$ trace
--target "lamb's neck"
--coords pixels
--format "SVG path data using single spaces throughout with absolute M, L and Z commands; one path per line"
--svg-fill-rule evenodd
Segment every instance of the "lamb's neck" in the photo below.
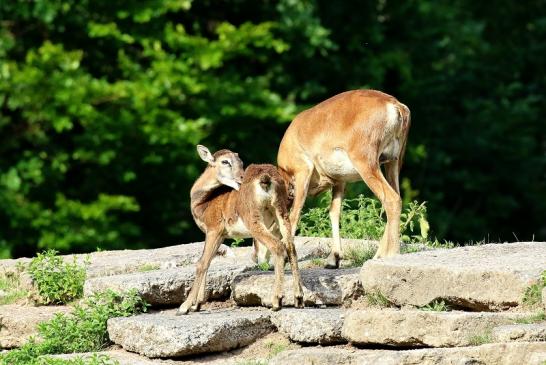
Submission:
M 191 206 L 192 212 L 197 207 L 201 205 L 207 201 L 211 193 L 222 185 L 216 178 L 213 171 L 211 169 L 207 168 L 203 174 L 199 177 L 192 187 L 190 192 Z

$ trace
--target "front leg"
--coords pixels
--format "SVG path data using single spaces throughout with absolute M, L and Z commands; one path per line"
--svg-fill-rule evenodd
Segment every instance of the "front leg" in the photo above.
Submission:
M 195 279 L 187 298 L 178 310 L 177 315 L 183 315 L 188 313 L 191 308 L 198 310 L 201 303 L 200 301 L 204 299 L 205 278 L 210 264 L 224 238 L 221 230 L 215 231 L 207 232 L 203 253 L 196 266 L 196 272 Z

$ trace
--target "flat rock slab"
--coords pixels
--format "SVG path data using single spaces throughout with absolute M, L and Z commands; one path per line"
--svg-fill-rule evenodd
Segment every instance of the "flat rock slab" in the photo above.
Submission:
M 272 359 L 268 365 L 284 365 L 288 364 L 309 365 L 414 365 L 448 365 L 468 365 L 472 364 L 481 365 L 512 365 L 516 364 L 541 365 L 546 361 L 546 343 L 535 342 L 531 343 L 523 342 L 514 342 L 512 343 L 496 343 L 473 347 L 455 348 L 439 348 L 399 351 L 377 350 L 365 350 L 321 347 L 305 348 L 283 352 Z
M 57 313 L 68 313 L 72 308 L 64 306 L 51 306 L 33 307 L 14 305 L 2 305 L 0 308 L 0 348 L 13 348 L 22 346 L 32 336 L 37 335 L 37 325 L 42 322 L 49 320 Z
M 494 328 L 492 332 L 493 341 L 498 342 L 523 341 L 525 342 L 540 341 L 546 341 L 546 321 L 541 323 L 529 324 L 518 324 L 499 326 Z
M 88 296 L 94 293 L 109 289 L 120 292 L 126 291 L 130 289 L 136 289 L 141 296 L 151 305 L 179 305 L 186 299 L 195 277 L 195 265 L 190 266 L 136 273 L 117 275 L 88 279 L 84 286 L 84 295 Z M 224 299 L 229 298 L 231 291 L 231 284 L 236 275 L 254 266 L 250 261 L 245 262 L 233 259 L 214 259 L 208 271 L 206 282 L 206 290 L 208 299 Z
M 136 272 L 153 268 L 160 269 L 176 267 L 189 265 L 196 262 L 202 254 L 204 242 L 191 243 L 153 249 L 123 250 L 103 251 L 86 254 L 62 255 L 65 260 L 70 262 L 75 258 L 78 263 L 83 264 L 88 261 L 87 274 L 89 278 L 94 277 Z M 25 265 L 30 262 L 30 258 L 19 258 L 21 259 L 0 260 L 0 269 L 7 271 L 14 271 L 19 263 Z M 218 251 L 218 256 L 230 257 L 235 258 L 236 256 L 232 249 L 225 245 L 221 245 Z
M 155 314 L 146 314 L 124 318 L 113 318 L 108 321 L 108 332 L 111 340 L 125 349 L 151 358 L 164 357 L 177 357 L 195 354 L 225 351 L 245 346 L 251 343 L 274 330 L 274 326 L 270 323 L 270 312 L 266 310 L 255 310 L 233 309 L 208 313 L 204 312 L 194 313 L 184 316 L 176 316 L 174 310 Z
M 475 342 L 476 338 L 490 335 L 492 328 L 499 325 L 513 323 L 515 319 L 522 318 L 525 314 L 486 312 L 435 312 L 418 310 L 373 309 L 349 311 L 346 315 L 343 328 L 343 336 L 352 343 L 362 345 L 375 344 L 399 347 L 445 347 L 468 346 Z
M 339 306 L 363 295 L 358 275 L 358 269 L 341 269 L 335 270 L 319 269 L 301 270 L 304 299 L 304 303 L 308 306 L 318 305 Z M 271 307 L 271 295 L 275 278 L 273 272 L 250 271 L 237 275 L 232 283 L 232 297 L 239 306 L 264 306 Z M 294 306 L 292 274 L 285 271 L 283 306 Z
M 301 343 L 312 344 L 334 344 L 347 342 L 341 335 L 342 325 L 343 327 L 344 310 L 338 308 L 316 309 L 318 308 L 290 309 L 286 308 L 272 314 L 271 319 L 272 323 L 276 326 L 279 332 L 285 335 L 293 341 Z
M 498 310 L 520 305 L 526 288 L 538 280 L 542 271 L 546 270 L 546 242 L 532 242 L 528 243 L 493 244 L 462 247 L 446 250 L 427 251 L 376 260 L 369 260 L 363 265 L 360 276 L 365 292 L 380 292 L 390 301 L 399 306 L 407 305 L 424 306 L 437 299 L 441 299 L 455 306 L 477 310 Z

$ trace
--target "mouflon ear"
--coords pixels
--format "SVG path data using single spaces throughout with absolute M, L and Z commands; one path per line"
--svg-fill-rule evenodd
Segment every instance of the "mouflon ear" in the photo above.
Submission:
M 202 145 L 197 145 L 197 151 L 201 159 L 206 162 L 210 164 L 214 164 L 214 158 L 210 152 L 208 148 Z

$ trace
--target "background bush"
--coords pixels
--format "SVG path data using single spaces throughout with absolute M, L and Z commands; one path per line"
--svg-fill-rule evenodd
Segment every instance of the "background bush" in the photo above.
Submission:
M 14 0 L 0 2 L 0 256 L 32 255 L 38 250 L 53 248 L 63 252 L 82 252 L 97 249 L 169 245 L 203 238 L 189 214 L 189 187 L 203 167 L 193 148 L 198 141 L 214 149 L 228 147 L 238 151 L 246 163 L 274 161 L 282 133 L 296 112 L 346 89 L 369 87 L 390 92 L 412 108 L 412 126 L 402 185 L 406 201 L 427 201 L 432 230 L 438 237 L 456 241 L 481 240 L 545 239 L 546 193 L 546 136 L 544 127 L 546 76 L 546 2 L 497 1 L 495 5 L 467 0 L 445 1 L 428 0 L 335 2 L 316 0 L 193 2 L 189 0 L 127 1 Z M 364 191 L 364 187 L 355 187 L 349 195 Z

